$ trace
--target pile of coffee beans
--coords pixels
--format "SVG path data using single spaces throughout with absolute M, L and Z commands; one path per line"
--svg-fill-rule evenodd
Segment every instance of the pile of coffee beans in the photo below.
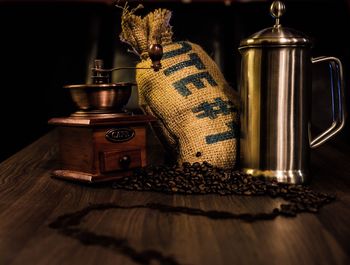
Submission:
M 258 196 L 267 195 L 274 198 L 279 197 L 289 202 L 281 205 L 279 209 L 274 209 L 274 214 L 278 214 L 286 216 L 294 216 L 300 212 L 317 212 L 324 205 L 336 199 L 335 195 L 318 192 L 311 190 L 308 186 L 282 183 L 278 183 L 276 179 L 269 179 L 262 177 L 254 177 L 235 170 L 226 170 L 215 167 L 206 162 L 189 164 L 185 162 L 181 165 L 175 165 L 171 166 L 165 165 L 150 166 L 138 169 L 134 171 L 133 176 L 124 178 L 113 183 L 113 188 L 120 189 L 147 191 L 154 191 L 172 194 L 172 193 L 189 194 L 209 194 Z

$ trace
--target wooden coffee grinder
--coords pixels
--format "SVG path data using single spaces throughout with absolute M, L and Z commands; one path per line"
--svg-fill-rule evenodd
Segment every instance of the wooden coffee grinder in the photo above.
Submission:
M 60 169 L 53 171 L 53 176 L 58 178 L 91 183 L 112 180 L 131 175 L 133 169 L 147 165 L 146 134 L 146 128 L 149 123 L 156 120 L 153 116 L 127 112 L 122 110 L 131 96 L 132 83 L 110 83 L 111 72 L 123 69 L 132 69 L 132 67 L 124 67 L 109 69 L 103 69 L 103 60 L 95 60 L 95 64 L 92 70 L 92 84 L 69 85 L 65 86 L 70 92 L 73 101 L 79 109 L 68 117 L 51 118 L 48 123 L 58 127 L 60 152 Z M 149 55 L 152 61 L 152 66 L 142 69 L 158 71 L 161 67 L 160 61 L 163 53 L 161 45 L 156 44 L 149 47 Z

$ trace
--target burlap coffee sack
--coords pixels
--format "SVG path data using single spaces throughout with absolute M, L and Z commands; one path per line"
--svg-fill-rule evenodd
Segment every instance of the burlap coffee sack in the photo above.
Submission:
M 147 55 L 148 46 L 156 42 L 161 43 L 164 48 L 164 55 L 162 61 L 162 69 L 158 72 L 139 68 L 136 73 L 140 102 L 140 106 L 148 113 L 158 117 L 157 129 L 161 136 L 175 152 L 179 163 L 186 161 L 192 163 L 205 161 L 220 167 L 232 167 L 236 164 L 238 137 L 238 116 L 237 95 L 233 89 L 229 87 L 218 67 L 215 63 L 199 45 L 185 41 L 173 43 L 171 39 L 172 33 L 169 21 L 171 13 L 167 10 L 157 10 L 141 19 L 133 14 L 128 13 L 129 20 L 125 22 L 125 14 L 123 19 L 121 39 L 131 44 L 135 52 L 140 55 L 141 61 L 136 67 L 141 68 L 146 68 L 150 66 L 151 62 Z M 149 35 L 139 33 L 146 28 Z

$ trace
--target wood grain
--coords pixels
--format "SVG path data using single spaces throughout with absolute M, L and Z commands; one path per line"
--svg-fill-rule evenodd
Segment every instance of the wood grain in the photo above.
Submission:
M 294 218 L 279 217 L 274 220 L 249 223 L 238 220 L 213 220 L 203 216 L 195 216 L 179 213 L 163 212 L 145 207 L 135 207 L 153 203 L 159 203 L 171 206 L 181 206 L 201 209 L 205 211 L 216 210 L 238 213 L 248 213 L 267 212 L 279 205 L 283 200 L 265 197 L 198 195 L 166 195 L 158 193 L 114 190 L 105 184 L 96 186 L 82 185 L 51 178 L 51 171 L 57 168 L 58 154 L 58 139 L 56 131 L 52 131 L 34 143 L 4 162 L 0 164 L 0 264 L 36 264 L 61 264 L 147 264 L 139 258 L 145 257 L 145 253 L 157 255 L 158 259 L 154 259 L 148 264 L 160 264 L 159 259 L 167 259 L 175 264 L 335 264 L 350 264 L 350 230 L 349 226 L 350 208 L 350 148 L 345 147 L 337 148 L 327 144 L 312 153 L 312 168 L 314 176 L 311 185 L 318 190 L 337 192 L 338 200 L 322 209 L 319 214 L 302 214 Z M 59 230 L 48 227 L 60 216 L 76 212 L 92 205 L 106 203 L 122 206 L 127 208 L 111 208 L 103 210 L 91 210 L 82 219 L 82 223 L 72 226 L 78 231 L 110 239 L 110 244 L 104 245 L 97 240 L 88 244 L 77 234 L 61 234 Z M 151 157 L 157 159 L 154 146 Z

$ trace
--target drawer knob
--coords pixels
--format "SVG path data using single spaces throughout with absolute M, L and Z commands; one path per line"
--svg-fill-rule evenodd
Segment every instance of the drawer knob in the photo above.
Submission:
M 130 167 L 129 166 L 131 162 L 131 159 L 129 155 L 126 155 L 122 156 L 119 160 L 120 165 L 123 169 L 124 168 Z

